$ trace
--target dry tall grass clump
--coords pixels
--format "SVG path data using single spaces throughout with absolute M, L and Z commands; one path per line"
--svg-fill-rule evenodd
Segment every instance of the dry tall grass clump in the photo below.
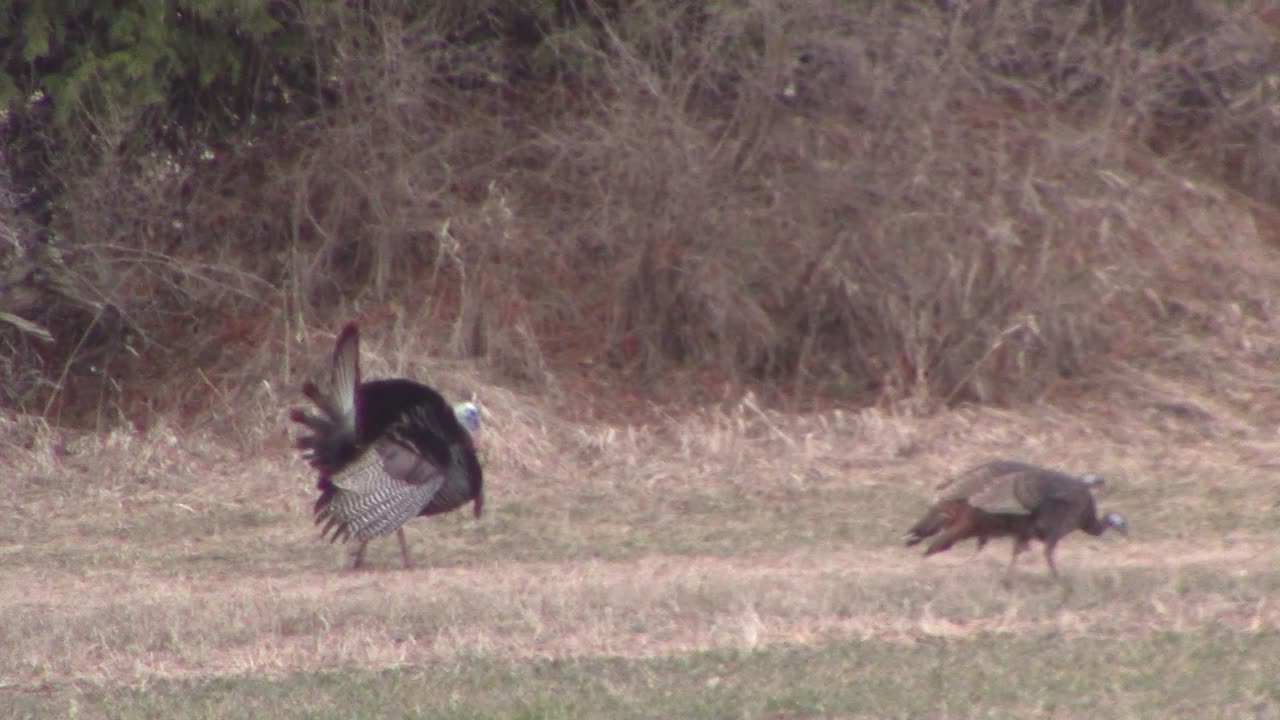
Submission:
M 713 13 L 695 34 L 654 12 L 648 26 L 670 28 L 660 54 L 621 34 L 612 34 L 599 110 L 550 134 L 560 152 L 551 176 L 589 212 L 582 240 L 606 259 L 597 266 L 614 281 L 608 339 L 614 355 L 651 369 L 689 361 L 749 376 L 788 378 L 826 392 L 862 391 L 940 400 L 1008 401 L 1038 396 L 1054 378 L 1097 373 L 1116 346 L 1151 332 L 1164 318 L 1135 302 L 1158 288 L 1193 297 L 1222 294 L 1215 277 L 1185 278 L 1209 256 L 1228 264 L 1250 257 L 1249 279 L 1228 292 L 1262 303 L 1280 268 L 1269 251 L 1208 223 L 1226 204 L 1190 186 L 1137 143 L 1134 125 L 1151 126 L 1178 100 L 1169 86 L 1188 70 L 1177 62 L 1204 60 L 1139 22 L 1106 32 L 1085 5 L 1036 10 L 995 3 L 980 12 L 905 11 L 885 4 L 857 14 L 830 2 Z M 1221 18 L 1210 39 L 1256 50 L 1258 38 L 1241 18 Z
M 1010 402 L 1042 396 L 1059 378 L 1101 379 L 1112 361 L 1149 354 L 1152 341 L 1188 334 L 1243 307 L 1260 333 L 1276 326 L 1268 290 L 1280 277 L 1276 251 L 1222 226 L 1233 197 L 1217 187 L 1205 154 L 1220 139 L 1237 187 L 1266 187 L 1275 150 L 1273 29 L 1243 10 L 1177 2 L 1160 11 L 1113 3 L 844 4 L 816 1 L 784 4 L 639 3 L 618 8 L 573 4 L 575 24 L 543 28 L 534 44 L 469 44 L 450 23 L 480 21 L 444 12 L 413 20 L 389 11 L 374 23 L 333 33 L 332 107 L 297 127 L 180 160 L 161 153 L 76 169 L 60 230 L 79 276 L 99 296 L 103 313 L 65 328 L 48 365 L 66 376 L 26 406 L 43 410 L 72 395 L 120 407 L 202 410 L 215 397 L 273 378 L 309 327 L 354 315 L 426 335 L 432 351 L 478 358 L 505 377 L 541 384 L 564 362 L 597 361 L 647 377 L 675 366 L 706 368 L 742 380 L 785 380 L 800 397 L 816 393 L 851 399 Z

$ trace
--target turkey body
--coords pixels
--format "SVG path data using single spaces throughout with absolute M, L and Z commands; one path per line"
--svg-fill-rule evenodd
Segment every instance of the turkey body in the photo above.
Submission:
M 1045 560 L 1054 579 L 1060 578 L 1054 559 L 1055 546 L 1068 534 L 1078 529 L 1096 536 L 1111 528 L 1127 534 L 1126 520 L 1117 513 L 1098 515 L 1091 489 L 1103 483 L 1097 475 L 1074 476 L 1054 470 L 1016 461 L 996 460 L 974 467 L 942 485 L 941 497 L 907 533 L 907 545 L 911 546 L 930 538 L 937 538 L 926 548 L 926 556 L 946 551 L 956 543 L 971 538 L 976 540 L 980 549 L 992 538 L 1011 537 L 1014 543 L 1012 558 L 1003 584 L 1010 586 L 1016 559 L 1035 539 L 1043 542 Z
M 297 439 L 297 445 L 317 472 L 320 495 L 314 506 L 316 522 L 331 541 L 353 539 L 359 542 L 352 567 L 360 568 L 369 539 L 396 532 L 405 568 L 412 567 L 402 526 L 415 516 L 442 514 L 473 503 L 476 518 L 483 510 L 483 477 L 472 435 L 478 424 L 478 413 L 469 402 L 452 408 L 436 390 L 405 378 L 361 382 L 358 359 L 358 328 L 352 323 L 341 332 L 334 350 L 332 383 L 328 395 L 309 381 L 302 390 L 319 412 L 293 411 L 290 418 L 311 432 Z

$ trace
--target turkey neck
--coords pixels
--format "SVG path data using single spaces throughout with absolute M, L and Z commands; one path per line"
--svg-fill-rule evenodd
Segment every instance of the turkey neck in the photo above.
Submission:
M 1094 536 L 1098 536 L 1104 533 L 1109 527 L 1107 523 L 1102 522 L 1092 507 L 1089 507 L 1079 527 L 1085 532 Z

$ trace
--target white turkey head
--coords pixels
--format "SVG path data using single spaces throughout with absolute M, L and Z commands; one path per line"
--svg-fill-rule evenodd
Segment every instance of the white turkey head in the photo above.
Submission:
M 475 435 L 480 429 L 480 413 L 478 408 L 473 402 L 464 402 L 453 405 L 453 410 L 458 421 L 471 435 Z
M 1108 512 L 1101 518 L 1102 526 L 1114 529 L 1123 535 L 1128 536 L 1128 528 L 1126 519 L 1120 514 L 1113 512 Z

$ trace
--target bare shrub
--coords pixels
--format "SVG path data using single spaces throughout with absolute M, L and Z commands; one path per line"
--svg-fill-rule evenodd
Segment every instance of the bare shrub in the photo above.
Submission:
M 839 2 L 734 5 L 658 2 L 608 8 L 574 3 L 571 23 L 546 30 L 532 51 L 515 43 L 460 41 L 449 12 L 411 22 L 391 11 L 363 26 L 331 30 L 333 107 L 295 128 L 179 161 L 160 153 L 75 170 L 64 228 L 80 275 L 112 312 L 113 363 L 93 359 L 104 344 L 88 338 L 76 345 L 80 366 L 98 368 L 98 395 L 126 405 L 129 379 L 149 381 L 148 406 L 234 407 L 236 398 L 263 404 L 261 381 L 296 376 L 289 353 L 313 323 L 329 327 L 346 317 L 393 322 L 394 332 L 421 334 L 429 351 L 475 358 L 508 379 L 542 384 L 566 363 L 599 360 L 649 379 L 674 367 L 705 368 L 731 380 L 784 381 L 792 392 L 874 400 L 1014 402 L 1038 397 L 1063 378 L 1097 377 L 1106 359 L 1135 354 L 1163 326 L 1174 296 L 1188 296 L 1213 313 L 1241 294 L 1216 275 L 1175 290 L 1207 252 L 1228 266 L 1244 250 L 1211 239 L 1183 205 L 1206 194 L 1180 184 L 1185 167 L 1150 157 L 1157 135 L 1208 173 L 1211 150 L 1241 188 L 1274 185 L 1274 93 L 1264 81 L 1273 56 L 1242 10 L 1144 15 L 1138 6 L 1099 16 L 1097 3 L 864 4 L 856 13 Z M 1258 300 L 1275 268 L 1260 259 L 1250 267 L 1250 300 Z
M 1043 115 L 1019 113 L 987 98 L 969 53 L 949 54 L 948 27 L 934 16 L 912 17 L 887 9 L 850 27 L 822 22 L 830 7 L 818 7 L 815 15 L 789 15 L 792 24 L 822 27 L 828 36 L 796 38 L 770 30 L 770 16 L 749 13 L 719 16 L 698 36 L 668 32 L 669 52 L 658 65 L 616 36 L 607 58 L 609 94 L 597 115 L 559 129 L 557 177 L 582 176 L 586 165 L 596 173 L 590 231 L 609 249 L 604 270 L 618 280 L 609 342 L 651 371 L 668 362 L 711 363 L 730 373 L 818 380 L 832 389 L 890 389 L 954 399 L 1008 400 L 1034 387 L 1048 373 L 1076 373 L 1096 336 L 1092 320 L 1103 304 L 1088 269 L 1090 230 L 1079 231 L 1071 203 L 1103 197 L 1109 190 L 1092 172 L 1098 159 L 1085 136 L 1058 135 Z M 704 90 L 736 72 L 738 92 L 718 96 Z M 753 55 L 734 54 L 745 36 L 764 50 Z M 778 103 L 779 94 L 803 112 L 793 116 Z
M 1008 401 L 1040 395 L 1054 379 L 1093 372 L 1115 338 L 1115 298 L 1139 295 L 1156 280 L 1144 263 L 1153 246 L 1165 241 L 1143 227 L 1151 196 L 1130 173 L 1130 133 L 1183 97 L 1172 89 L 1213 75 L 1201 61 L 1192 74 L 1169 58 L 1220 58 L 1222 52 L 1193 56 L 1169 35 L 1174 13 L 1135 24 L 1132 32 L 1104 33 L 1086 5 L 1032 11 L 1016 4 L 991 4 L 985 14 L 951 15 L 882 6 L 854 19 L 831 4 L 813 3 L 781 11 L 721 13 L 694 36 L 668 25 L 666 53 L 656 62 L 617 33 L 607 54 L 608 94 L 598 115 L 557 133 L 565 178 L 599 173 L 590 226 L 613 248 L 606 272 L 620 280 L 609 337 L 616 353 L 652 371 L 669 362 L 713 363 L 726 372 L 821 382 L 823 390 L 860 389 L 944 400 Z M 714 93 L 725 77 L 734 78 L 735 93 Z M 796 112 L 790 114 L 775 102 L 775 92 Z

